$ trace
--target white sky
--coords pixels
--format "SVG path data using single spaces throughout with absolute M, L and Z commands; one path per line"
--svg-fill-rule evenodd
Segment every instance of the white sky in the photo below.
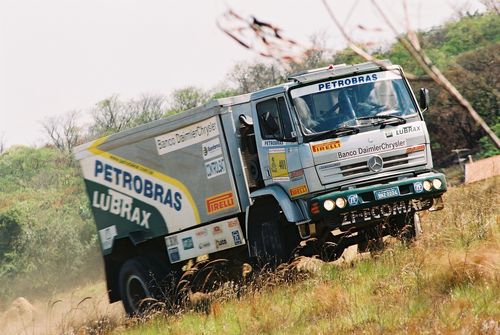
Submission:
M 254 54 L 241 47 L 216 28 L 215 21 L 229 6 L 242 15 L 254 15 L 261 20 L 271 22 L 283 29 L 287 36 L 306 43 L 312 34 L 325 32 L 328 37 L 328 47 L 339 49 L 343 47 L 342 39 L 330 20 L 320 0 L 181 0 L 0 0 L 0 140 L 3 133 L 8 146 L 15 144 L 40 145 L 45 139 L 40 123 L 45 117 L 63 114 L 72 110 L 88 111 L 95 103 L 116 93 L 125 98 L 139 97 L 143 93 L 159 93 L 168 95 L 172 90 L 192 85 L 208 89 L 225 82 L 227 73 L 238 61 L 257 59 Z M 483 9 L 477 0 L 409 0 L 412 24 L 419 28 L 427 28 L 439 24 L 455 14 L 454 10 L 466 2 L 469 9 Z M 330 0 L 330 4 L 343 22 L 353 5 L 358 4 L 348 23 L 350 31 L 358 23 L 374 27 L 383 27 L 368 0 Z M 393 17 L 402 18 L 401 0 L 382 0 L 383 7 L 390 8 Z M 356 32 L 358 38 L 363 38 L 362 33 Z M 389 39 L 387 34 L 379 39 Z

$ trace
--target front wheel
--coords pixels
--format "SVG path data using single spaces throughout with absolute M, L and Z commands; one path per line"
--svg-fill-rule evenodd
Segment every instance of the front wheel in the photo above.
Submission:
M 397 236 L 401 241 L 405 243 L 409 243 L 413 242 L 421 237 L 422 233 L 421 223 L 419 215 L 415 212 L 412 214 L 400 216 L 396 218 L 396 224 L 398 228 L 398 232 Z
M 280 264 L 288 261 L 292 257 L 294 249 L 300 244 L 300 238 L 297 227 L 287 221 L 278 204 L 273 200 L 269 200 L 265 202 L 261 201 L 253 205 L 250 211 L 250 215 L 248 225 L 248 239 L 250 251 L 250 255 L 260 263 L 269 264 L 272 268 Z

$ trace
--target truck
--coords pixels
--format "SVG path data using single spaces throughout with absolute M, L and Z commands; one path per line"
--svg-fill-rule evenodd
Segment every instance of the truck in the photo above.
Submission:
M 243 259 L 275 265 L 288 261 L 299 252 L 326 260 L 336 260 L 348 246 L 357 245 L 360 251 L 373 250 L 385 236 L 393 235 L 409 242 L 419 236 L 421 228 L 418 212 L 443 209 L 442 196 L 447 187 L 444 175 L 433 170 L 430 141 L 423 115 L 429 105 L 428 89 L 420 89 L 418 103 L 401 67 L 388 61 L 351 65 L 339 64 L 291 75 L 287 83 L 242 95 L 214 100 L 202 106 L 83 144 L 75 149 L 75 156 L 80 163 L 101 246 L 110 302 L 121 300 L 128 314 L 140 313 L 143 299 L 157 298 L 159 290 L 152 282 L 169 274 L 175 283 L 196 259 Z M 174 299 L 172 294 L 162 294 L 165 299 Z

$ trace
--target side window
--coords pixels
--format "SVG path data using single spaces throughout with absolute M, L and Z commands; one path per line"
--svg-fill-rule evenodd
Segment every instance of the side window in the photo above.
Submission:
M 286 139 L 291 139 L 293 136 L 293 129 L 292 124 L 286 103 L 284 98 L 283 97 L 279 97 L 278 99 L 278 103 L 281 117 L 283 133 L 283 137 Z
M 259 123 L 262 136 L 263 139 L 288 139 L 292 138 L 293 129 L 289 113 L 283 96 L 278 98 L 274 98 L 261 102 L 256 105 L 257 113 L 259 119 Z
M 276 99 L 272 99 L 260 102 L 256 105 L 257 113 L 259 119 L 259 123 L 262 136 L 263 139 L 273 139 L 282 137 L 282 131 L 280 118 L 279 114 L 278 105 Z

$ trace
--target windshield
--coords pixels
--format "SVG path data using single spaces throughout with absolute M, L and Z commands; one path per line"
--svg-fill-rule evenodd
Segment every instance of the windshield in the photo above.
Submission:
M 401 76 L 393 71 L 380 72 L 360 75 L 318 83 L 293 89 L 291 95 L 305 135 L 318 133 L 345 126 L 354 126 L 364 124 L 371 118 L 394 116 L 403 117 L 416 114 L 416 110 L 407 87 Z

